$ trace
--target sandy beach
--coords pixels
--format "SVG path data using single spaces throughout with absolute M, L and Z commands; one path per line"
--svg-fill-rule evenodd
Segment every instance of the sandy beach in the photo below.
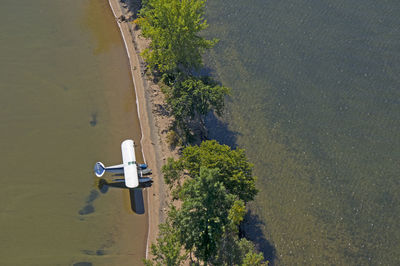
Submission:
M 125 44 L 126 49 L 136 94 L 136 100 L 141 128 L 142 136 L 141 143 L 143 156 L 146 162 L 153 171 L 153 176 L 154 182 L 151 188 L 145 188 L 144 199 L 147 203 L 147 210 L 148 230 L 146 244 L 146 258 L 148 257 L 150 245 L 155 242 L 157 236 L 159 223 L 164 220 L 164 212 L 166 208 L 166 199 L 167 195 L 164 186 L 164 182 L 161 172 L 161 168 L 167 157 L 175 157 L 178 155 L 169 149 L 166 140 L 167 129 L 171 119 L 162 112 L 164 103 L 164 99 L 159 87 L 151 81 L 149 77 L 145 74 L 145 64 L 140 56 L 140 52 L 148 45 L 148 41 L 140 36 L 140 32 L 133 23 L 121 20 L 121 16 L 128 17 L 132 15 L 127 8 L 118 0 L 108 0 Z

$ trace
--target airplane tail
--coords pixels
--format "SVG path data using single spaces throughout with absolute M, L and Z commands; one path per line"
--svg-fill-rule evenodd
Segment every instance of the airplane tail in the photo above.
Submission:
M 103 163 L 99 162 L 97 162 L 94 167 L 94 171 L 97 177 L 101 177 L 103 175 L 105 171 L 105 167 Z

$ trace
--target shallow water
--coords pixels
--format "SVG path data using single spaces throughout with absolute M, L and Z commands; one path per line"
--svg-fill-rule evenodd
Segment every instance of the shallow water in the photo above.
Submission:
M 245 148 L 251 161 L 255 163 L 255 171 L 261 191 L 252 209 L 264 222 L 263 229 L 267 240 L 275 249 L 275 253 L 267 252 L 269 258 L 282 265 L 308 264 L 367 265 L 397 265 L 400 261 L 400 195 L 400 75 L 400 1 L 316 1 L 312 0 L 292 1 L 267 1 L 257 0 L 249 2 L 234 0 L 230 1 L 209 1 L 207 11 L 209 27 L 205 36 L 219 38 L 220 42 L 207 58 L 207 64 L 224 84 L 233 88 L 224 120 L 229 122 L 229 135 L 220 128 L 212 128 L 212 136 L 229 143 L 233 140 L 241 147 Z
M 1 169 L 0 204 L 0 265 L 71 265 L 86 262 L 86 265 L 139 264 L 144 254 L 144 244 L 147 228 L 145 215 L 136 215 L 131 209 L 129 191 L 115 188 L 100 191 L 93 170 L 94 163 L 99 160 L 107 164 L 119 164 L 121 160 L 120 143 L 127 138 L 133 138 L 139 145 L 140 133 L 136 110 L 134 90 L 130 76 L 125 50 L 107 2 L 103 0 L 65 1 L 18 1 L 4 0 L 0 12 L 0 165 Z M 138 161 L 142 161 L 141 153 L 137 152 Z

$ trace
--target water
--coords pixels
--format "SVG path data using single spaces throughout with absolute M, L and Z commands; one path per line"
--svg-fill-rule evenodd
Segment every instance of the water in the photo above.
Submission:
M 93 170 L 94 163 L 100 159 L 107 164 L 119 164 L 121 160 L 120 143 L 127 138 L 132 138 L 139 144 L 140 133 L 135 104 L 135 97 L 124 46 L 106 0 L 58 1 L 19 1 L 3 0 L 0 12 L 0 160 L 1 175 L 0 198 L 0 265 L 72 265 L 81 262 L 92 263 L 96 265 L 126 265 L 139 264 L 144 255 L 146 231 L 146 215 L 133 214 L 128 191 L 109 187 L 107 193 L 100 192 Z M 142 161 L 141 153 L 137 152 L 138 161 Z
M 220 38 L 220 43 L 207 57 L 207 63 L 224 84 L 233 88 L 224 120 L 229 123 L 230 134 L 215 136 L 228 143 L 233 137 L 239 146 L 245 148 L 251 161 L 255 163 L 255 171 L 261 191 L 250 209 L 264 221 L 263 231 L 267 240 L 275 249 L 275 253 L 266 255 L 280 265 L 319 265 L 326 264 L 349 265 L 398 265 L 400 261 L 400 181 L 399 177 L 400 165 L 400 1 L 324 1 L 304 0 L 298 1 L 256 0 L 249 2 L 235 0 L 231 1 L 208 1 L 207 18 L 210 26 L 205 36 Z M 214 134 L 220 133 L 220 129 L 214 129 Z

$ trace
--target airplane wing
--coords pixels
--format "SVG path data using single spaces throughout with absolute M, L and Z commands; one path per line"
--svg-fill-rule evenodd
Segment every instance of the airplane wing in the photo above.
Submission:
M 129 188 L 133 188 L 138 187 L 139 183 L 138 177 L 137 166 L 135 155 L 134 146 L 134 141 L 132 140 L 126 140 L 122 142 L 121 147 L 123 164 L 125 180 L 125 185 Z

